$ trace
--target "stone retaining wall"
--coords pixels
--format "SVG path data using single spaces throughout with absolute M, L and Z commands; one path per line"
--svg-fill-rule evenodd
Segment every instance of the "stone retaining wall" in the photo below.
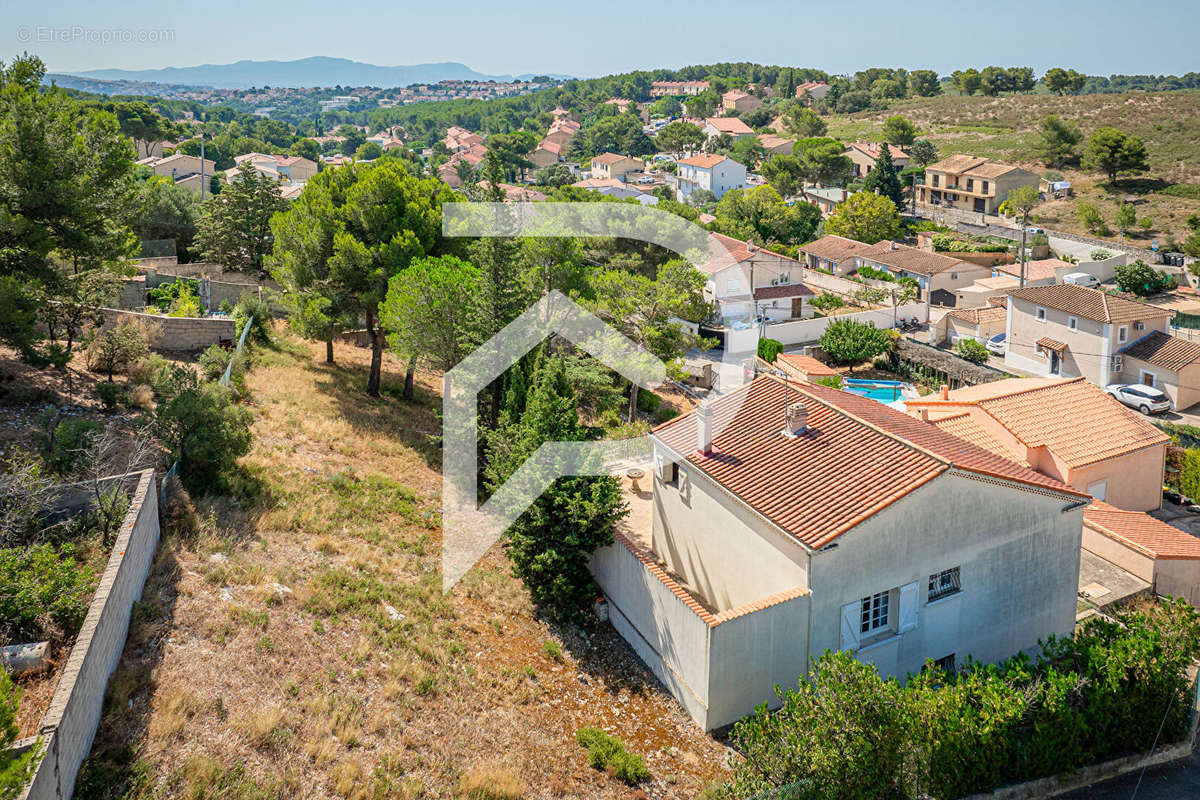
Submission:
M 129 509 L 48 710 L 43 718 L 39 738 L 17 742 L 19 748 L 40 747 L 42 755 L 20 800 L 71 800 L 79 768 L 89 753 L 100 719 L 108 681 L 117 664 L 125 644 L 132 605 L 140 597 L 159 539 L 159 509 L 153 469 L 132 474 L 138 479 Z
M 233 319 L 220 317 L 207 318 L 171 317 L 107 308 L 102 310 L 105 320 L 104 328 L 114 327 L 123 319 L 133 319 L 158 329 L 159 335 L 151 344 L 152 349 L 177 352 L 201 350 L 225 340 L 232 341 L 236 336 L 236 324 Z

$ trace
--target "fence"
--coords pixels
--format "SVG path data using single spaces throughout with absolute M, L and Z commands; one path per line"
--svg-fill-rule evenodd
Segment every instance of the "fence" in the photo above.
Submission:
M 159 538 L 159 508 L 153 469 L 114 478 L 120 480 L 136 476 L 137 482 L 130 506 L 83 624 L 42 723 L 38 737 L 19 741 L 14 747 L 22 749 L 38 746 L 42 751 L 21 800 L 70 800 L 78 772 L 91 747 L 100 719 L 107 685 L 124 647 L 133 603 L 140 597 Z

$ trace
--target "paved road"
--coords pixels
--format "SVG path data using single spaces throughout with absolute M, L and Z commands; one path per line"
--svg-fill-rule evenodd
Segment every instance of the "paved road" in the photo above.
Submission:
M 1138 786 L 1139 776 L 1137 772 L 1068 794 L 1060 796 L 1061 800 L 1184 800 L 1188 798 L 1200 798 L 1200 747 L 1187 759 L 1147 769 Z

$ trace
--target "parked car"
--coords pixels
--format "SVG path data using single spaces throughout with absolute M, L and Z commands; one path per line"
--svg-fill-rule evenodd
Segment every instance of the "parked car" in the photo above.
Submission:
M 1130 407 L 1135 408 L 1145 415 L 1171 410 L 1172 404 L 1167 395 L 1159 389 L 1142 384 L 1111 384 L 1105 387 L 1105 391 L 1109 396 Z
M 652 184 L 656 181 L 654 176 L 647 175 L 638 178 L 636 182 L 640 185 L 645 185 Z
M 988 351 L 994 355 L 1001 356 L 1005 355 L 1007 347 L 1007 342 L 1006 340 L 1007 334 L 1002 332 L 991 337 L 986 341 L 985 346 Z
M 1066 274 L 1063 279 L 1064 284 L 1071 284 L 1088 288 L 1096 288 L 1100 285 L 1100 281 L 1094 276 L 1088 273 L 1080 272 Z

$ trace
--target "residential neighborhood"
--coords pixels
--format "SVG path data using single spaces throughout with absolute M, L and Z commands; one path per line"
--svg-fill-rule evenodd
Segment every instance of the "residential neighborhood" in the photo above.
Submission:
M 995 29 L 995 11 L 964 7 L 938 20 L 875 3 L 847 9 L 653 10 L 635 27 L 626 11 L 372 8 L 368 14 L 248 5 L 225 37 L 195 25 L 197 8 L 104 9 L 108 30 L 45 27 L 25 9 L 6 11 L 18 38 L 0 68 L 0 800 L 812 800 L 1195 796 L 1200 732 L 1200 75 L 1186 62 L 1198 23 L 1178 8 L 1098 9 L 1070 1 L 1064 11 L 1095 26 L 1050 34 L 1040 7 L 1005 9 L 1033 26 L 992 58 L 967 31 Z

